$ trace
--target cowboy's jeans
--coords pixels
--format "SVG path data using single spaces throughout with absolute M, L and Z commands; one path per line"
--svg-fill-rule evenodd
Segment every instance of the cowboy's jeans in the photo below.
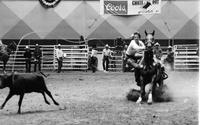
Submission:
M 58 71 L 56 72 L 60 73 L 61 71 L 63 61 L 62 58 L 58 58 L 60 59 L 57 59 L 58 63 Z
M 104 70 L 108 71 L 109 65 L 109 56 L 104 56 L 103 59 L 103 63 L 102 61 L 103 65 L 103 70 Z
M 31 72 L 31 58 L 27 58 L 25 59 L 26 65 L 26 72 Z
M 41 71 L 41 59 L 39 58 L 40 59 L 36 59 L 34 62 L 34 72 L 38 71 L 37 70 L 37 67 L 38 67 L 38 70 Z M 38 66 L 37 66 L 37 65 L 38 65 Z
M 97 57 L 92 56 L 91 59 L 91 68 L 93 73 L 96 72 L 98 63 L 98 61 Z

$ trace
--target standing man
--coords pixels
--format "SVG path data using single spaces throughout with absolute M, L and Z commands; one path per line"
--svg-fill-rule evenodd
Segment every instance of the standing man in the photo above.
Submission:
M 31 71 L 31 58 L 32 56 L 31 51 L 29 47 L 30 46 L 26 46 L 25 50 L 24 55 L 26 66 L 26 73 L 30 73 Z
M 122 71 L 125 72 L 127 71 L 128 65 L 126 63 L 126 59 L 125 61 L 126 57 L 126 51 L 128 47 L 128 45 L 125 45 L 122 52 Z
M 38 66 L 38 70 L 41 71 L 41 61 L 42 53 L 40 49 L 40 47 L 37 43 L 35 46 L 34 55 L 34 65 L 35 63 L 34 68 L 34 72 L 38 71 L 37 70 L 37 64 Z
M 172 46 L 168 46 L 167 52 L 167 56 L 164 60 L 164 63 L 169 63 L 172 70 L 174 70 L 174 54 Z
M 90 62 L 91 64 L 90 65 L 93 73 L 95 73 L 97 70 L 98 63 L 97 52 L 98 52 L 96 46 L 97 45 L 93 45 L 92 47 L 91 56 Z
M 63 60 L 64 54 L 62 48 L 61 50 L 61 46 L 62 45 L 58 44 L 58 48 L 56 50 L 56 58 L 58 62 L 58 68 L 57 72 L 60 73 L 61 71 Z
M 104 72 L 108 72 L 109 64 L 109 59 L 111 56 L 111 49 L 110 51 L 109 47 L 107 43 L 105 47 L 103 50 L 102 57 L 103 55 L 103 68 Z

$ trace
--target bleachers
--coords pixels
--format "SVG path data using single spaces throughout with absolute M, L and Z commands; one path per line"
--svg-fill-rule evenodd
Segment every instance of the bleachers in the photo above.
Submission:
M 198 45 L 196 44 L 191 44 L 187 45 L 175 45 L 174 48 L 175 55 L 174 56 L 174 69 L 177 70 L 198 70 L 199 68 L 199 52 Z

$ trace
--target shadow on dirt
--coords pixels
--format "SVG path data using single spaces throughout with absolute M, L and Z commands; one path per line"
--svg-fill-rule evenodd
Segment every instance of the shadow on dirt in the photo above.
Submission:
M 5 114 L 3 115 L 10 116 L 23 115 L 32 114 L 36 114 L 41 113 L 39 114 L 46 113 L 51 113 L 56 112 L 63 111 L 67 109 L 65 105 L 64 107 L 59 107 L 58 109 L 46 110 L 35 110 L 29 111 L 25 111 L 23 112 L 22 110 L 21 114 L 19 114 L 15 112 L 13 112 Z

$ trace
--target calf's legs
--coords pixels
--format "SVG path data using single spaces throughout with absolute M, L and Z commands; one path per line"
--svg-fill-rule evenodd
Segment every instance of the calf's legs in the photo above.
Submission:
M 10 92 L 9 93 L 1 107 L 1 109 L 3 109 L 8 100 L 14 95 Z
M 18 104 L 19 108 L 18 109 L 18 114 L 22 113 L 21 112 L 21 106 L 24 95 L 24 93 L 20 94 L 20 96 Z
M 55 105 L 59 105 L 60 104 L 56 102 L 51 94 L 51 92 L 50 91 L 46 89 L 45 92 L 52 100 L 53 101 Z
M 47 100 L 44 92 L 41 92 L 44 98 L 46 104 L 47 103 L 49 106 L 50 104 Z

